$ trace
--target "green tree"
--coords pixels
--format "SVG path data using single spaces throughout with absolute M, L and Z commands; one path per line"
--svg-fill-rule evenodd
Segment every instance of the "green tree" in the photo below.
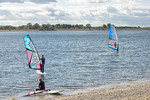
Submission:
M 86 24 L 87 29 L 88 28 L 91 28 L 91 25 L 90 24 Z
M 54 25 L 50 25 L 49 28 L 49 30 L 55 30 L 55 29 Z
M 60 24 L 56 24 L 55 27 L 55 29 L 60 29 L 61 27 L 61 25 Z
M 107 26 L 107 28 L 110 28 L 111 23 L 108 23 Z
M 42 27 L 41 25 L 40 30 L 49 30 L 49 24 L 42 24 Z
M 34 29 L 39 29 L 40 27 L 41 26 L 37 23 L 36 23 L 31 27 Z
M 27 26 L 28 29 L 32 29 L 32 24 L 30 23 L 28 23 Z
M 106 29 L 104 28 L 106 28 L 108 27 L 104 24 L 103 23 L 102 28 Z

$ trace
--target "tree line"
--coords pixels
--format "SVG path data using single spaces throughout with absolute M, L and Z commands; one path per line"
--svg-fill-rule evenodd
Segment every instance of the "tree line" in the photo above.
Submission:
M 72 24 L 54 24 L 56 25 L 49 24 L 43 24 L 41 25 L 37 23 L 33 24 L 31 23 L 29 23 L 26 25 L 19 26 L 17 27 L 9 25 L 4 26 L 0 26 L 0 30 L 44 30 L 42 31 L 47 30 L 51 30 L 49 31 L 58 30 L 102 30 L 109 29 L 111 24 L 112 23 L 104 24 L 101 26 L 96 27 L 92 27 L 91 24 L 81 25 L 83 24 L 70 25 Z M 126 26 L 124 27 L 115 27 L 119 29 L 119 28 L 122 29 L 135 28 L 133 29 L 137 28 L 140 28 L 140 26 L 136 27 L 130 27 Z
M 79 24 L 74 25 L 68 24 L 57 24 L 53 25 L 49 24 L 44 24 L 40 25 L 37 23 L 33 24 L 33 25 L 30 23 L 26 24 L 28 25 L 24 25 L 16 27 L 9 25 L 4 26 L 0 26 L 0 30 L 98 30 L 101 28 L 99 27 L 93 27 L 89 24 L 84 25 L 86 26 Z

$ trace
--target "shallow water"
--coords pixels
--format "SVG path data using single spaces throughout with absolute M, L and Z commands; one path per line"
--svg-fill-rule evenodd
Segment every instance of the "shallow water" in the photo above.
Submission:
M 119 52 L 120 53 L 116 53 L 112 50 L 107 47 L 108 41 L 108 31 L 49 31 L 15 32 L 0 32 L 0 68 L 0 99 L 9 99 L 13 97 L 18 98 L 27 93 L 37 88 L 38 84 L 38 79 L 40 78 L 44 79 L 47 89 L 59 90 L 64 89 L 65 91 L 63 95 L 67 95 L 70 94 L 70 91 L 75 91 L 72 93 L 83 91 L 88 88 L 102 87 L 106 85 L 128 83 L 136 81 L 150 80 L 150 46 L 150 31 L 144 30 L 117 30 L 120 45 Z M 23 38 L 26 34 L 30 35 L 38 51 L 40 56 L 44 54 L 46 59 L 45 72 L 47 73 L 44 77 L 39 75 L 33 70 L 28 68 L 25 48 Z M 23 97 L 20 99 L 29 99 Z

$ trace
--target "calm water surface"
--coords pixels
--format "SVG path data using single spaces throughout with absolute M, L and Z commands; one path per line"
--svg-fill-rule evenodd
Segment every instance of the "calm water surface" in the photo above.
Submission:
M 150 31 L 144 30 L 120 30 L 117 31 L 119 39 L 120 47 L 119 53 L 116 53 L 112 50 L 107 47 L 108 39 L 108 31 L 52 31 L 18 32 L 0 32 L 0 86 L 0 99 L 9 99 L 13 97 L 17 98 L 26 99 L 30 99 L 21 96 L 37 88 L 38 84 L 38 79 L 41 78 L 45 80 L 46 88 L 56 90 L 64 89 L 65 90 L 63 95 L 68 95 L 71 93 L 80 92 L 85 90 L 88 88 L 94 88 L 112 85 L 115 84 L 129 83 L 139 81 L 146 81 L 150 80 L 150 45 Z M 26 34 L 30 35 L 35 45 L 38 50 L 40 56 L 44 54 L 46 59 L 45 72 L 48 73 L 44 76 L 39 75 L 33 70 L 28 68 L 25 48 L 23 38 Z

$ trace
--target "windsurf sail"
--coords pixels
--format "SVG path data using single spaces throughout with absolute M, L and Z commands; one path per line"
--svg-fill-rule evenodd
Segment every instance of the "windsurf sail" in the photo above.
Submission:
M 41 64 L 40 60 L 39 55 L 34 45 L 32 40 L 31 39 L 29 35 L 25 35 L 27 36 L 24 36 L 24 40 L 26 51 L 27 57 L 29 68 L 34 69 L 41 70 Z
M 109 39 L 108 47 L 110 48 L 118 51 L 119 49 L 119 44 L 118 37 L 116 32 L 115 27 L 114 25 L 110 25 Z

